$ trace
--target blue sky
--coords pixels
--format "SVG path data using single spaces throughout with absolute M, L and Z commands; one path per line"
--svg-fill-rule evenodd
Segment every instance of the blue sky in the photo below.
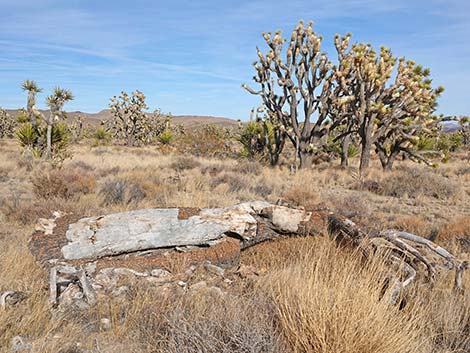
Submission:
M 222 116 L 247 120 L 251 107 L 258 105 L 258 98 L 250 95 L 240 87 L 242 83 L 250 83 L 254 73 L 251 64 L 256 58 L 256 45 L 264 49 L 261 32 L 282 29 L 287 36 L 299 19 L 314 20 L 316 32 L 324 36 L 324 50 L 334 57 L 333 34 L 353 32 L 353 41 L 371 42 L 374 46 L 387 45 L 398 56 L 405 56 L 431 69 L 434 84 L 445 86 L 446 91 L 440 100 L 439 112 L 447 114 L 470 114 L 470 0 L 368 0 L 216 1 L 72 0 L 0 0 L 0 107 L 17 108 L 25 105 L 26 95 L 21 91 L 20 83 L 27 78 L 36 80 L 46 91 L 40 96 L 38 106 L 44 107 L 44 96 L 56 85 L 71 89 L 77 97 L 65 109 L 93 112 L 106 108 L 110 98 L 121 91 L 139 89 L 146 94 L 148 105 L 176 115 L 188 114 Z

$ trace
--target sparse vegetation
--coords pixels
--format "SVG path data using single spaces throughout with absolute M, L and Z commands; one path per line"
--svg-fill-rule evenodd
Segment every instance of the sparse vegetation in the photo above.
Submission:
M 314 32 L 313 24 L 300 21 L 288 39 L 282 38 L 282 31 L 262 33 L 268 51 L 257 50 L 254 81 L 260 88 L 242 87 L 261 100 L 248 122 L 232 128 L 207 123 L 184 127 L 159 110 L 149 113 L 144 93 L 138 90 L 110 99 L 111 120 L 88 121 L 76 112 L 72 120 L 64 111 L 65 103 L 74 99 L 71 91 L 58 87 L 45 99 L 50 112 L 45 114 L 36 108 L 37 95 L 43 91 L 34 80 L 23 81 L 22 88 L 28 94 L 26 106 L 15 118 L 0 108 L 0 310 L 0 351 L 12 351 L 12 342 L 22 343 L 30 353 L 166 352 L 261 353 L 407 353 L 470 352 L 470 276 L 463 271 L 470 266 L 470 172 L 468 152 L 470 141 L 469 118 L 433 116 L 443 88 L 432 85 L 430 71 L 410 60 L 394 57 L 388 47 L 376 52 L 370 44 L 350 44 L 351 34 L 334 37 L 337 59 L 331 60 L 321 49 L 323 37 Z M 197 232 L 207 219 L 215 218 L 214 229 L 232 217 L 236 220 L 214 240 L 203 230 L 204 241 L 162 246 L 146 245 L 150 233 L 160 226 L 172 241 Z M 73 229 L 84 222 L 84 244 L 109 255 L 102 263 L 93 251 L 89 258 L 65 257 L 65 242 L 77 235 Z M 128 244 L 134 233 L 145 234 L 131 251 L 115 247 L 98 233 L 107 223 Z M 331 214 L 361 228 L 356 238 L 330 223 Z M 437 271 L 436 259 L 420 254 L 425 245 L 440 255 L 453 272 Z M 401 230 L 422 236 L 414 248 L 400 238 L 390 239 Z M 124 231 L 103 215 L 120 218 L 129 213 L 143 222 L 134 227 L 132 219 L 124 218 Z M 156 223 L 139 212 L 118 212 L 141 210 L 171 215 Z M 227 214 L 224 208 L 245 201 L 268 201 L 255 206 L 239 205 Z M 444 133 L 440 126 L 445 120 L 459 125 L 454 132 Z M 248 239 L 237 227 L 255 230 Z M 136 270 L 121 266 L 128 259 Z M 147 260 L 151 270 L 139 273 Z M 96 271 L 97 283 L 86 280 Z M 383 230 L 398 229 L 387 238 Z M 51 284 L 47 279 L 50 264 L 58 265 L 50 271 Z M 234 259 L 224 259 L 234 247 Z M 66 305 L 57 301 L 64 292 Z M 217 259 L 222 269 L 207 259 Z M 459 257 L 458 262 L 445 249 Z M 121 271 L 122 277 L 109 275 Z

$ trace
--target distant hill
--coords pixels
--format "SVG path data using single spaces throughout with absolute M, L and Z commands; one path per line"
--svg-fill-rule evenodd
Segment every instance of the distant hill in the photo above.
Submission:
M 179 123 L 188 129 L 208 124 L 213 124 L 227 128 L 237 128 L 239 123 L 234 119 L 222 117 L 205 116 L 185 115 L 179 116 L 172 116 L 174 123 Z M 111 115 L 110 110 L 106 109 L 96 113 L 86 113 L 78 111 L 67 112 L 68 119 L 72 120 L 80 116 L 84 117 L 83 121 L 87 125 L 97 126 L 103 121 L 111 120 Z M 19 110 L 5 110 L 11 115 L 16 117 L 19 113 Z M 43 110 L 38 110 L 44 114 L 49 114 L 49 111 Z

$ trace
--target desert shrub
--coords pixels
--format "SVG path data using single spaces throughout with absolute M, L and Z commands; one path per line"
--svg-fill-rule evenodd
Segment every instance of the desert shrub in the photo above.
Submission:
M 397 219 L 393 225 L 393 228 L 404 231 L 423 236 L 431 240 L 435 240 L 439 232 L 439 230 L 436 226 L 425 220 L 422 216 L 413 215 L 411 216 L 402 216 Z
M 157 137 L 158 141 L 163 144 L 166 145 L 170 144 L 174 139 L 175 137 L 174 133 L 169 129 L 165 129 L 164 131 L 160 133 Z
M 236 173 L 244 174 L 248 174 L 259 175 L 262 171 L 263 168 L 261 164 L 254 161 L 249 161 L 246 160 L 242 161 L 238 161 L 234 166 L 230 167 L 230 170 Z
M 18 140 L 21 146 L 24 147 L 32 148 L 38 139 L 38 136 L 32 124 L 30 123 L 23 123 L 25 124 L 21 124 L 16 133 L 17 135 Z
M 124 180 L 113 180 L 111 181 L 107 181 L 100 189 L 99 193 L 103 198 L 103 203 L 106 205 L 119 204 L 124 202 L 126 187 L 127 189 L 127 182 Z
M 78 197 L 83 194 L 92 193 L 96 185 L 96 180 L 93 175 L 78 168 L 73 169 L 56 169 L 43 173 L 44 172 L 37 173 L 32 177 L 33 191 L 37 197 L 46 199 L 59 197 L 65 199 Z
M 311 189 L 307 187 L 297 185 L 292 187 L 288 189 L 282 194 L 282 198 L 286 201 L 293 206 L 301 206 L 308 210 L 313 208 L 319 203 L 319 199 L 318 194 Z
M 179 137 L 177 145 L 178 150 L 185 154 L 191 154 L 196 156 L 215 157 L 224 157 L 235 156 L 236 154 L 233 147 L 233 140 L 232 132 L 228 129 L 219 127 L 215 125 L 206 125 L 190 131 L 186 131 Z
M 212 186 L 215 187 L 218 185 L 223 184 L 227 184 L 229 187 L 229 191 L 234 193 L 249 189 L 249 183 L 243 176 L 231 173 L 225 173 L 223 174 L 218 176 L 212 180 Z
M 135 183 L 131 183 L 126 180 L 121 179 L 107 181 L 101 188 L 99 194 L 103 199 L 103 204 L 108 205 L 124 204 L 137 203 L 143 200 L 146 196 L 146 194 L 139 184 Z
M 200 168 L 202 173 L 205 174 L 210 174 L 208 175 L 214 176 L 221 173 L 226 170 L 226 167 L 222 164 L 218 163 L 216 164 L 212 164 L 203 166 Z
M 462 166 L 458 168 L 455 173 L 457 174 L 455 175 L 470 175 L 470 166 Z
M 259 293 L 252 293 L 248 296 L 225 298 L 202 291 L 187 295 L 176 295 L 162 308 L 162 304 L 144 309 L 135 326 L 141 328 L 140 335 L 140 341 L 145 342 L 157 352 L 182 353 L 202 352 L 209 353 L 240 353 L 244 352 L 259 353 L 286 353 L 291 352 L 282 341 L 272 314 L 273 306 Z
M 242 145 L 242 155 L 249 158 L 253 158 L 262 154 L 265 147 L 264 130 L 262 124 L 255 121 L 251 121 L 245 125 L 241 131 L 238 140 Z
M 439 240 L 444 241 L 449 241 L 457 239 L 466 239 L 470 240 L 470 217 L 466 216 L 458 216 L 453 219 L 444 226 L 439 233 Z
M 262 184 L 256 184 L 256 185 L 251 187 L 250 190 L 257 195 L 258 195 L 265 199 L 266 198 L 272 193 L 274 189 L 272 185 L 269 185 L 264 183 Z
M 117 175 L 121 170 L 122 169 L 118 166 L 113 166 L 115 167 L 104 168 L 99 170 L 98 172 L 100 177 L 105 177 L 111 175 Z
M 80 169 L 84 171 L 91 172 L 94 170 L 94 167 L 87 163 L 81 160 L 75 160 L 77 161 L 73 161 L 70 165 L 71 168 L 75 168 Z
M 333 209 L 344 216 L 358 223 L 367 224 L 372 224 L 377 221 L 374 216 L 371 206 L 364 197 L 364 194 L 360 192 L 355 192 L 357 193 L 343 195 L 343 194 L 338 195 L 331 197 L 328 201 L 332 206 Z
M 416 167 L 399 170 L 395 173 L 388 175 L 381 181 L 382 191 L 384 195 L 396 197 L 403 197 L 406 195 L 414 198 L 420 196 L 420 195 L 440 199 L 446 199 L 454 195 L 459 189 L 458 185 L 451 180 L 439 174 L 432 170 Z
M 141 201 L 146 197 L 146 193 L 142 190 L 141 186 L 138 184 L 132 183 L 128 189 L 127 194 L 127 203 L 137 203 Z
M 373 193 L 380 194 L 384 191 L 381 185 L 378 181 L 370 179 L 364 179 L 362 180 L 358 180 L 354 185 L 353 183 L 352 189 L 361 191 L 366 190 Z
M 170 168 L 171 168 L 177 171 L 181 171 L 193 169 L 197 168 L 201 166 L 201 164 L 197 159 L 189 157 L 183 156 L 179 156 L 170 164 Z
M 94 139 L 94 144 L 97 145 L 104 145 L 108 144 L 111 140 L 111 135 L 107 131 L 105 127 L 100 126 L 95 129 L 92 134 L 92 138 Z

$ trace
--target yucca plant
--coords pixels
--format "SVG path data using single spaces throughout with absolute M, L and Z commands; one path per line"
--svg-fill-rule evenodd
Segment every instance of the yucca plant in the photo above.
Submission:
M 106 144 L 110 141 L 111 137 L 109 133 L 107 131 L 105 127 L 101 126 L 95 129 L 92 135 L 95 141 L 95 144 L 98 145 L 102 144 Z
M 46 157 L 51 160 L 52 156 L 52 146 L 53 140 L 52 136 L 54 127 L 59 119 L 64 117 L 63 107 L 66 102 L 74 99 L 73 93 L 69 90 L 63 89 L 59 87 L 56 87 L 51 95 L 46 98 L 46 102 L 50 109 L 49 119 L 45 119 L 47 125 L 46 132 Z M 62 129 L 60 128 L 55 130 L 58 131 Z
M 25 80 L 22 84 L 22 89 L 28 92 L 27 105 L 27 115 L 32 126 L 36 133 L 38 134 L 39 127 L 40 123 L 38 119 L 39 112 L 37 112 L 35 107 L 36 101 L 36 95 L 42 91 L 42 87 L 41 89 L 34 80 Z M 36 145 L 33 147 L 37 147 Z
M 25 123 L 21 125 L 20 126 L 16 132 L 16 135 L 22 147 L 28 148 L 30 149 L 34 149 L 37 142 L 39 138 L 39 136 L 35 129 L 31 123 Z

